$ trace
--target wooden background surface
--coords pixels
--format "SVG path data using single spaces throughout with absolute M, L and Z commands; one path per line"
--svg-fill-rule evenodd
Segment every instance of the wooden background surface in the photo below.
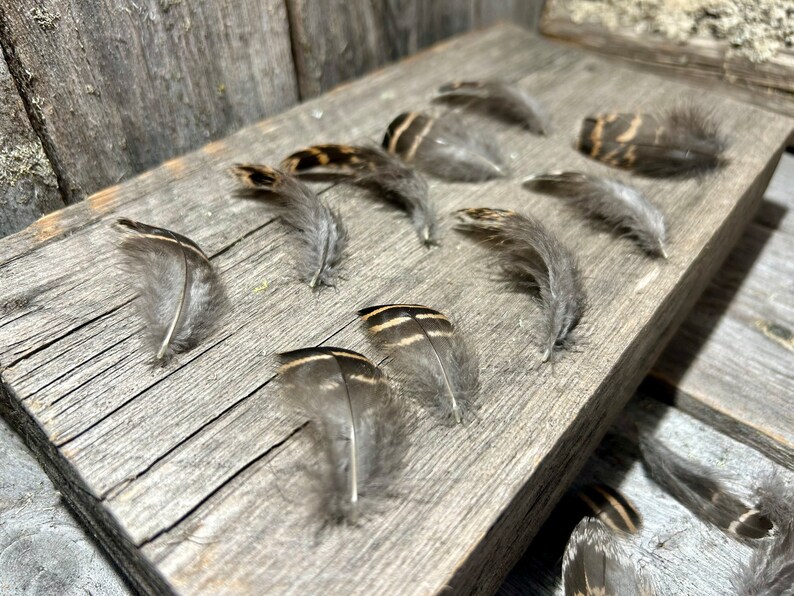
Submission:
M 534 29 L 543 0 L 376 0 L 369 2 L 278 0 L 39 0 L 0 2 L 0 41 L 4 59 L 0 64 L 0 237 L 23 228 L 41 215 L 85 197 L 254 122 L 451 35 L 505 20 Z
M 581 256 L 591 303 L 584 350 L 562 360 L 553 373 L 527 368 L 539 351 L 526 337 L 535 313 L 524 296 L 501 291 L 476 245 L 448 232 L 440 249 L 427 252 L 399 213 L 377 210 L 343 187 L 327 194 L 343 211 L 353 239 L 349 278 L 337 293 L 321 295 L 323 319 L 317 320 L 318 299 L 292 278 L 288 237 L 264 206 L 230 198 L 232 182 L 220 174 L 231 162 L 255 159 L 273 162 L 308 141 L 378 138 L 391 114 L 426 103 L 428 94 L 450 75 L 513 77 L 553 108 L 558 133 L 542 140 L 515 128 L 493 128 L 518 175 L 562 166 L 604 171 L 570 147 L 583 114 L 609 107 L 661 107 L 697 92 L 532 38 L 515 28 L 501 28 L 461 39 L 212 144 L 47 218 L 0 243 L 1 270 L 16 288 L 0 319 L 5 407 L 34 444 L 80 514 L 140 585 L 169 586 L 187 593 L 211 590 L 221 582 L 243 591 L 256 588 L 326 590 L 367 577 L 369 590 L 429 592 L 449 583 L 473 591 L 486 591 L 498 582 L 620 407 L 749 220 L 791 129 L 791 121 L 716 96 L 712 98 L 727 129 L 747 142 L 730 145 L 731 167 L 703 181 L 634 181 L 661 202 L 674 231 L 669 262 L 645 259 L 630 245 L 576 223 L 560 203 L 522 191 L 514 180 L 478 185 L 433 184 L 433 194 L 443 211 L 478 204 L 526 208 L 540 214 Z M 363 302 L 422 300 L 451 313 L 480 343 L 486 399 L 479 423 L 456 434 L 422 418 L 418 434 L 430 449 L 417 447 L 402 490 L 417 496 L 384 513 L 365 533 L 335 534 L 317 548 L 305 523 L 300 467 L 306 448 L 300 421 L 280 413 L 272 384 L 272 351 L 333 341 L 369 353 L 352 314 Z M 140 348 L 132 296 L 111 277 L 95 275 L 113 264 L 106 221 L 121 214 L 173 227 L 197 239 L 225 275 L 236 309 L 212 338 L 167 369 L 152 369 Z M 381 273 L 376 279 L 362 275 L 373 267 Z

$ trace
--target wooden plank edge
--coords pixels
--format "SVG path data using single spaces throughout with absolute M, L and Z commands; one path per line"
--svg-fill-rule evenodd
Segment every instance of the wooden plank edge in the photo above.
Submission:
M 563 433 L 554 450 L 540 463 L 535 473 L 551 478 L 557 476 L 560 480 L 551 490 L 542 486 L 538 494 L 534 485 L 524 484 L 513 500 L 513 506 L 508 507 L 446 584 L 454 593 L 490 594 L 496 591 L 529 546 L 536 533 L 548 517 L 640 385 L 643 379 L 685 320 L 739 240 L 763 201 L 764 192 L 773 176 L 785 147 L 781 146 L 735 206 L 711 240 L 712 251 L 706 254 L 702 252 L 686 273 L 681 284 L 693 289 L 685 295 L 677 310 L 670 295 L 646 326 L 650 334 L 661 328 L 653 351 L 642 356 L 641 351 L 629 347 L 613 367 L 610 376 L 605 379 L 598 392 L 579 413 L 574 422 Z M 560 452 L 571 456 L 560 458 L 566 466 L 560 471 L 549 467 L 549 460 L 557 460 L 552 455 Z M 600 430 L 587 436 L 583 431 L 591 426 L 586 422 L 595 416 L 604 420 L 596 427 Z M 608 387 L 621 387 L 621 396 L 609 391 Z
M 66 460 L 49 440 L 43 430 L 15 396 L 0 374 L 0 414 L 20 436 L 35 456 L 64 499 L 68 507 L 94 540 L 107 554 L 109 559 L 134 592 L 161 596 L 176 596 L 164 578 L 145 558 L 128 535 L 102 505 L 99 499 L 91 493 L 80 477 L 74 474 Z

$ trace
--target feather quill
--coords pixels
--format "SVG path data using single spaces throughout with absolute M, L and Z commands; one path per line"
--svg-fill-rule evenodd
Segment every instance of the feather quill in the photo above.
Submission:
M 453 104 L 460 104 L 483 111 L 503 120 L 520 124 L 530 132 L 539 135 L 548 134 L 551 130 L 549 119 L 544 109 L 537 100 L 515 85 L 503 81 L 493 80 L 484 81 L 454 81 L 441 86 L 435 99 Z
M 447 317 L 438 311 L 419 305 L 392 304 L 368 307 L 358 312 L 373 341 L 389 353 L 400 372 L 405 390 L 434 411 L 448 423 L 455 424 L 463 423 L 472 409 L 479 389 L 479 370 L 477 360 Z
M 358 185 L 376 190 L 380 196 L 408 213 L 420 239 L 426 245 L 436 244 L 438 233 L 438 218 L 434 207 L 429 198 L 429 191 L 427 183 L 414 169 L 407 166 L 398 158 L 375 146 L 352 146 L 332 144 L 325 144 L 308 147 L 289 156 L 283 161 L 281 166 L 284 171 L 296 174 L 314 173 L 340 175 Z
M 577 525 L 570 537 L 563 556 L 562 569 L 565 596 L 650 596 L 654 593 L 649 578 L 632 563 L 618 537 L 597 519 L 586 518 Z
M 357 524 L 371 504 L 388 495 L 390 486 L 396 478 L 402 466 L 406 450 L 406 425 L 402 407 L 390 395 L 388 383 L 378 367 L 361 354 L 340 348 L 318 346 L 279 354 L 281 388 L 285 402 L 296 411 L 310 419 L 309 427 L 317 454 L 315 473 L 319 513 L 327 524 Z
M 415 112 L 401 114 L 391 122 L 384 137 L 382 145 L 390 153 L 398 156 L 404 161 L 436 177 L 452 181 L 482 181 L 507 175 L 508 171 L 494 143 L 462 122 L 451 114 L 438 118 Z
M 527 177 L 522 184 L 531 190 L 563 198 L 589 215 L 598 217 L 610 224 L 627 231 L 641 248 L 650 255 L 667 258 L 666 247 L 666 228 L 663 215 L 650 201 L 634 188 L 618 181 L 577 172 L 561 172 L 534 175 Z
M 773 475 L 765 480 L 760 488 L 758 508 L 763 516 L 769 519 L 776 529 L 771 537 L 759 542 L 748 563 L 740 569 L 732 581 L 739 596 L 794 596 L 794 492 L 786 486 L 779 476 Z
M 628 534 L 635 534 L 642 526 L 642 517 L 631 502 L 621 493 L 612 487 L 602 484 L 586 485 L 575 494 L 588 510 L 588 515 L 597 518 L 612 531 Z
M 158 360 L 163 360 L 193 347 L 206 337 L 226 305 L 224 289 L 208 258 L 198 245 L 188 238 L 169 230 L 122 218 L 117 220 L 116 226 L 124 235 L 120 245 L 124 268 L 132 277 L 131 285 L 137 290 L 139 310 L 146 323 L 146 332 Z
M 547 362 L 557 350 L 566 348 L 574 341 L 573 332 L 583 316 L 586 299 L 575 258 L 569 250 L 537 220 L 530 216 L 511 211 L 485 208 L 462 209 L 456 213 L 459 222 L 455 228 L 461 231 L 481 233 L 493 241 L 501 256 L 501 263 L 504 273 L 511 279 L 523 287 L 537 288 L 541 304 L 544 310 L 544 319 L 540 335 L 544 347 L 543 362 Z
M 767 536 L 772 527 L 771 521 L 758 508 L 746 505 L 740 498 L 729 491 L 724 480 L 711 470 L 696 463 L 687 461 L 648 435 L 640 435 L 640 448 L 643 460 L 652 478 L 672 496 L 701 519 L 714 525 L 730 536 L 740 540 L 755 540 Z
M 695 175 L 720 167 L 726 163 L 723 153 L 725 146 L 715 120 L 700 108 L 692 105 L 681 105 L 660 116 L 647 113 L 616 113 L 593 116 L 584 119 L 578 142 L 578 149 L 590 157 L 612 166 L 631 170 L 639 174 L 655 177 L 681 177 Z
M 300 278 L 312 288 L 323 286 L 335 286 L 347 243 L 347 232 L 339 214 L 324 202 L 306 185 L 292 176 L 264 165 L 242 164 L 234 166 L 232 171 L 245 186 L 242 196 L 264 197 L 275 197 L 274 203 L 282 220 L 300 233 L 302 248 L 300 253 L 298 270 Z

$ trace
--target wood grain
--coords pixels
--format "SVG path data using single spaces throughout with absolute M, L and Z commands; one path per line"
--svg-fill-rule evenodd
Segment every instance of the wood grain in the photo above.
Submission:
M 677 405 L 736 438 L 762 451 L 775 461 L 794 469 L 794 289 L 794 266 L 791 256 L 794 251 L 794 157 L 787 154 L 770 186 L 760 212 L 655 366 L 650 378 L 657 393 L 674 400 Z
M 704 86 L 710 82 L 732 90 L 738 98 L 794 116 L 794 51 L 783 47 L 778 54 L 766 62 L 755 63 L 733 51 L 729 41 L 702 36 L 690 38 L 685 44 L 661 36 L 638 31 L 626 27 L 610 30 L 597 23 L 573 23 L 559 3 L 551 0 L 546 5 L 540 24 L 541 33 L 550 38 L 571 43 L 577 46 L 633 62 L 644 69 L 695 81 Z
M 223 0 L 216 2 L 192 2 L 180 0 L 104 0 L 87 4 L 72 0 L 44 0 L 31 9 L 30 3 L 12 2 L 0 6 L 0 39 L 13 76 L 20 85 L 34 125 L 42 139 L 68 202 L 73 202 L 172 157 L 222 137 L 246 124 L 284 109 L 297 101 L 297 87 L 291 55 L 288 24 L 284 4 L 279 0 Z
M 643 517 L 643 528 L 626 542 L 633 561 L 655 580 L 658 593 L 668 596 L 717 596 L 737 593 L 730 582 L 738 567 L 748 563 L 752 552 L 751 547 L 733 540 L 714 527 L 701 521 L 651 480 L 638 458 L 635 444 L 624 437 L 627 429 L 632 423 L 687 459 L 704 465 L 729 478 L 732 490 L 752 502 L 753 491 L 768 473 L 776 473 L 794 489 L 794 473 L 773 463 L 757 451 L 673 408 L 646 397 L 638 397 L 632 400 L 576 480 L 575 485 L 582 486 L 595 482 L 604 483 L 617 488 L 632 502 Z M 498 593 L 502 596 L 548 596 L 564 594 L 560 579 L 560 562 L 567 539 L 566 527 L 574 522 L 571 509 L 561 504 L 551 516 L 521 560 L 510 573 Z
M 20 230 L 44 214 L 63 207 L 64 203 L 60 195 L 56 178 L 39 140 L 31 126 L 23 104 L 4 60 L 0 60 L 0 237 Z
M 294 279 L 290 235 L 261 203 L 230 198 L 234 185 L 224 170 L 234 162 L 257 160 L 273 163 L 296 148 L 313 142 L 378 139 L 393 114 L 422 105 L 416 100 L 451 76 L 512 78 L 553 109 L 558 133 L 542 139 L 489 121 L 475 122 L 497 136 L 517 177 L 538 169 L 569 167 L 604 172 L 570 147 L 582 115 L 598 109 L 668 104 L 696 91 L 654 77 L 625 72 L 599 59 L 538 40 L 516 27 L 502 26 L 454 40 L 171 162 L 0 242 L 0 272 L 13 282 L 14 293 L 0 319 L 0 359 L 4 383 L 3 408 L 39 452 L 80 515 L 140 589 L 180 592 L 304 592 L 429 593 L 448 585 L 461 592 L 487 593 L 497 586 L 707 282 L 752 215 L 793 124 L 788 119 L 716 97 L 712 99 L 727 129 L 747 142 L 729 149 L 730 167 L 704 181 L 636 181 L 637 186 L 659 200 L 674 230 L 670 261 L 653 262 L 607 232 L 593 230 L 556 201 L 522 191 L 514 179 L 479 185 L 432 183 L 431 191 L 442 212 L 479 205 L 527 209 L 542 217 L 580 256 L 591 306 L 584 327 L 587 343 L 552 368 L 537 369 L 540 353 L 531 333 L 539 312 L 527 296 L 507 291 L 494 277 L 486 251 L 447 229 L 437 250 L 423 249 L 403 214 L 374 206 L 364 193 L 339 186 L 324 195 L 341 210 L 352 236 L 346 281 L 335 291 L 316 296 Z M 281 412 L 274 386 L 274 352 L 308 345 L 335 344 L 375 355 L 362 336 L 354 311 L 367 304 L 411 300 L 447 311 L 477 342 L 482 364 L 483 406 L 477 422 L 463 429 L 440 428 L 419 411 L 408 469 L 391 506 L 359 528 L 326 533 L 319 543 L 306 499 L 307 479 L 300 471 L 308 449 L 302 420 Z M 210 255 L 226 281 L 234 309 L 210 338 L 167 368 L 154 368 L 142 342 L 132 296 L 111 273 L 115 261 L 108 221 L 121 215 L 169 227 L 193 237 Z
M 287 0 L 296 68 L 302 98 L 313 97 L 347 80 L 355 78 L 385 64 L 415 53 L 419 50 L 449 36 L 504 20 L 535 29 L 542 2 L 538 0 L 488 2 L 483 0 L 445 0 L 430 2 L 411 0 L 379 0 L 367 3 L 352 3 L 341 0 Z

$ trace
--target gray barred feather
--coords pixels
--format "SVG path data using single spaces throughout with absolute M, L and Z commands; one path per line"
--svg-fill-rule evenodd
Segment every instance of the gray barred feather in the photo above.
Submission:
M 461 231 L 482 233 L 492 240 L 500 255 L 501 266 L 508 277 L 522 287 L 536 288 L 544 311 L 544 317 L 540 334 L 544 351 L 542 361 L 548 362 L 558 350 L 567 348 L 575 339 L 573 333 L 584 313 L 586 298 L 575 257 L 570 251 L 535 218 L 512 211 L 485 208 L 462 209 L 456 213 L 459 222 L 456 228 Z
M 594 176 L 578 172 L 562 172 L 533 175 L 523 181 L 524 186 L 534 191 L 563 198 L 589 215 L 603 219 L 609 224 L 627 231 L 641 248 L 650 255 L 667 258 L 666 245 L 667 234 L 664 218 L 660 210 L 636 189 L 616 180 Z
M 635 566 L 627 555 L 619 537 L 610 531 L 601 521 L 591 518 L 585 518 L 576 526 L 568 542 L 563 556 L 562 567 L 564 590 L 566 596 L 651 596 L 654 592 L 650 579 Z
M 461 104 L 466 108 L 471 108 L 486 112 L 500 119 L 520 124 L 530 132 L 539 135 L 549 134 L 551 130 L 550 120 L 545 110 L 536 99 L 515 85 L 503 81 L 493 80 L 485 81 L 454 81 L 441 86 L 435 99 L 456 105 Z
M 378 500 L 389 496 L 391 488 L 402 468 L 407 447 L 406 417 L 400 403 L 391 397 L 388 383 L 378 367 L 361 354 L 340 348 L 318 346 L 279 354 L 279 375 L 282 394 L 287 405 L 311 421 L 308 427 L 317 454 L 316 465 L 312 467 L 319 516 L 328 524 L 357 524 Z
M 394 304 L 368 307 L 358 312 L 374 342 L 388 352 L 398 370 L 404 391 L 435 412 L 438 417 L 450 424 L 458 424 L 467 421 L 474 407 L 479 388 L 479 368 L 477 358 L 468 348 L 462 336 L 454 327 L 447 317 L 438 311 L 419 305 Z
M 339 214 L 323 201 L 304 183 L 289 175 L 264 165 L 242 164 L 234 166 L 233 172 L 246 187 L 239 195 L 259 198 L 272 196 L 282 221 L 299 232 L 302 247 L 297 259 L 300 279 L 313 288 L 324 286 L 335 286 L 339 276 L 339 270 L 347 244 L 347 232 Z
M 192 240 L 174 232 L 127 219 L 118 219 L 115 225 L 124 235 L 119 247 L 123 256 L 123 269 L 130 275 L 125 278 L 130 286 L 136 289 L 138 309 L 146 324 L 145 330 L 157 360 L 165 360 L 196 345 L 207 336 L 226 307 L 226 299 L 223 286 L 206 255 Z

